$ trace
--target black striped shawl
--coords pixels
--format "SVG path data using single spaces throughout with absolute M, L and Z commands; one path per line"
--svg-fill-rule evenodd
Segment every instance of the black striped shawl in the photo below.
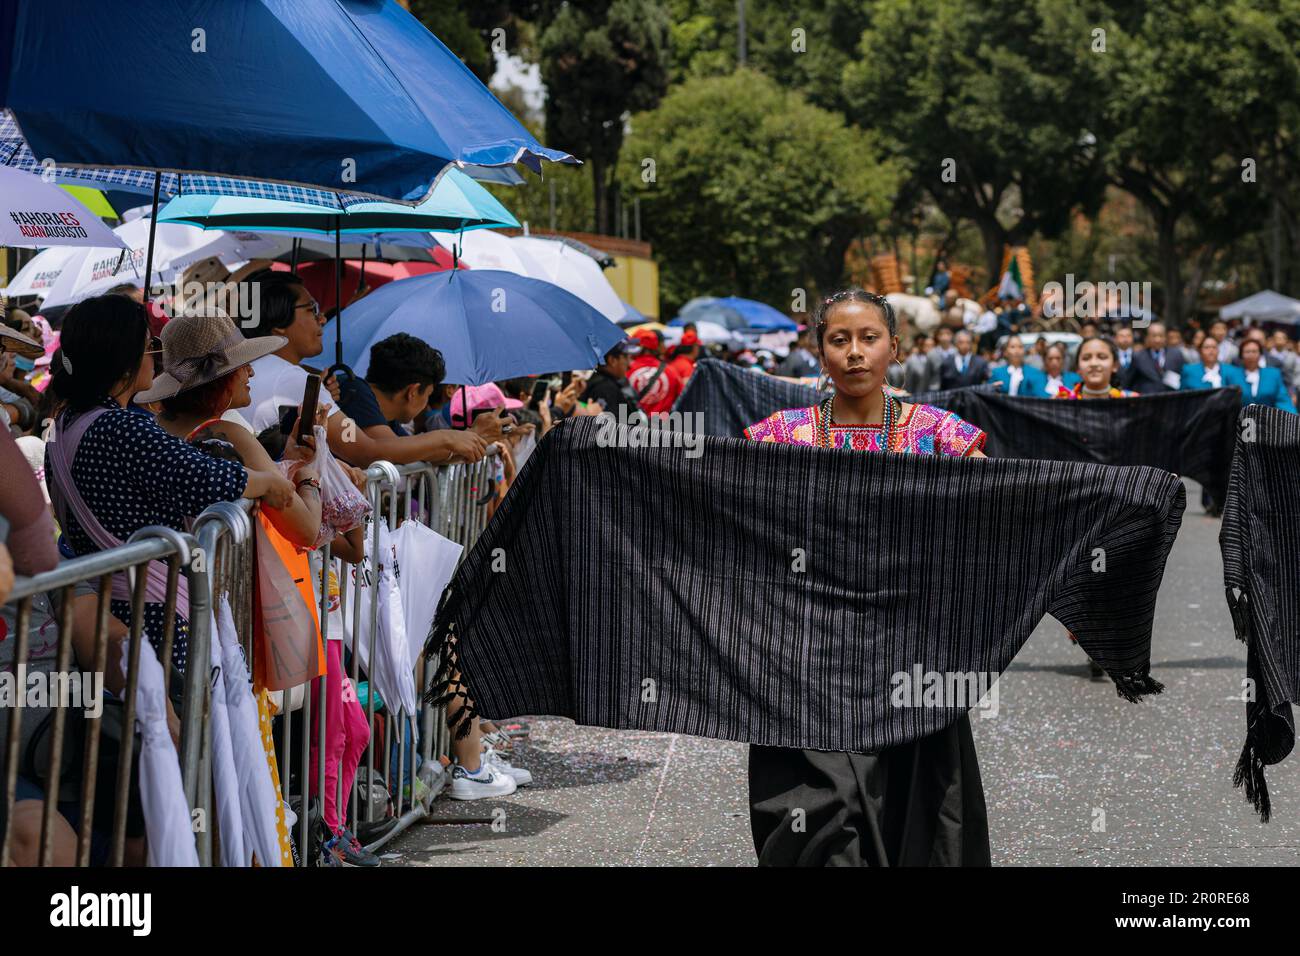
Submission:
M 1247 738 L 1233 778 L 1267 823 L 1271 810 L 1263 767 L 1281 762 L 1293 749 L 1295 734 L 1291 704 L 1300 698 L 1300 416 L 1269 407 L 1252 404 L 1241 412 L 1237 445 L 1220 534 L 1227 598 L 1237 637 L 1247 643 L 1247 674 L 1254 692 L 1246 707 Z
M 465 692 L 445 679 L 458 665 L 478 710 L 492 714 L 552 714 L 599 726 L 664 731 L 789 747 L 869 753 L 937 732 L 968 707 L 897 707 L 890 704 L 891 678 L 919 666 L 926 672 L 1001 674 L 1046 612 L 1069 627 L 1130 700 L 1161 688 L 1149 675 L 1149 650 L 1156 594 L 1185 503 L 1182 483 L 1164 471 L 1085 464 L 856 453 L 705 437 L 701 457 L 687 458 L 682 448 L 600 448 L 597 423 L 587 418 L 558 426 L 543 440 L 444 594 L 425 652 L 442 663 L 430 700 Z M 1105 573 L 1094 572 L 1098 549 L 1104 550 Z M 807 570 L 796 570 L 800 548 Z

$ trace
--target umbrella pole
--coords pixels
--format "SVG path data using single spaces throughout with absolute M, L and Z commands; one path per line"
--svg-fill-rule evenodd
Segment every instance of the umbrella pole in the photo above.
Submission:
M 151 277 L 154 252 L 157 218 L 159 207 L 160 181 L 160 172 L 156 169 L 152 197 L 152 211 L 151 215 L 146 260 L 146 268 L 144 276 L 143 302 L 147 304 L 150 298 Z
M 359 295 L 364 287 L 365 283 L 366 258 L 367 248 L 365 243 L 363 243 L 361 249 L 360 272 L 360 279 L 358 284 L 357 293 Z
M 343 357 L 341 335 L 342 312 L 341 291 L 342 266 L 341 259 L 341 224 L 336 217 L 335 242 L 335 281 L 336 303 L 335 317 L 336 323 L 336 365 L 343 365 Z
M 301 239 L 296 237 L 292 239 L 291 252 L 291 273 L 296 276 L 298 273 L 299 255 Z
M 462 421 L 459 427 L 463 430 L 469 428 L 469 415 L 467 401 L 467 393 L 465 385 L 460 385 L 460 391 L 462 402 Z

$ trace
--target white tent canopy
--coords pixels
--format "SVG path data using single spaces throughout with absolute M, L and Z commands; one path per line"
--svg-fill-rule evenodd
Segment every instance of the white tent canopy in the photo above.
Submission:
M 1277 322 L 1295 324 L 1300 324 L 1300 301 L 1270 290 L 1264 290 L 1225 306 L 1220 311 L 1220 317 L 1225 320 L 1242 319 L 1258 322 Z

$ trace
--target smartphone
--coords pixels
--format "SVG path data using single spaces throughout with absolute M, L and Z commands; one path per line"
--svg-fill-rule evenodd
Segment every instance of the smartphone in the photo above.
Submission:
M 307 377 L 296 436 L 296 440 L 300 442 L 312 435 L 321 383 L 321 375 L 310 372 Z
M 544 400 L 551 386 L 550 379 L 540 378 L 533 383 L 528 407 L 532 409 L 538 408 L 542 400 Z

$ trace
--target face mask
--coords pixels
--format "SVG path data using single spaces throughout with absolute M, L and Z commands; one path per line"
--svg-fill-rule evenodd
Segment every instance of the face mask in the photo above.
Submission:
M 16 368 L 27 373 L 35 369 L 35 360 L 22 357 L 15 357 L 15 364 Z

